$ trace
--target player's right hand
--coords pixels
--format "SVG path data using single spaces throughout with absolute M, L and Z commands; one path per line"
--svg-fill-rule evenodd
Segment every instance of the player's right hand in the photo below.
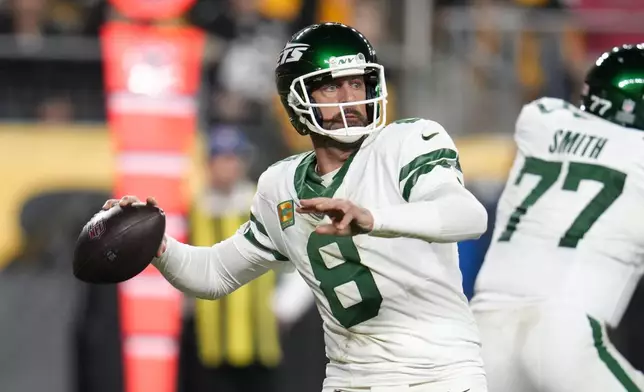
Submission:
M 158 203 L 154 197 L 148 197 L 145 204 L 138 197 L 130 195 L 126 195 L 119 199 L 110 199 L 106 201 L 102 208 L 104 210 L 108 210 L 113 207 L 117 205 L 124 207 L 131 205 L 141 205 L 146 204 L 158 207 Z M 162 242 L 157 252 L 156 257 L 160 257 L 165 251 L 167 246 L 167 239 L 165 235 L 164 236 Z
M 106 201 L 102 208 L 103 210 L 107 210 L 113 207 L 118 204 L 123 207 L 130 205 L 140 205 L 144 204 L 138 197 L 130 195 L 126 195 L 119 199 L 110 199 Z M 158 208 L 158 203 L 154 197 L 148 197 L 145 202 L 150 205 L 157 206 Z
M 315 231 L 319 234 L 339 236 L 351 236 L 368 233 L 373 230 L 374 222 L 374 218 L 370 211 L 354 204 L 348 200 L 319 197 L 318 198 L 306 199 L 300 200 L 300 206 L 296 208 L 297 213 L 308 214 L 324 213 L 332 220 L 331 224 L 323 224 L 317 227 Z

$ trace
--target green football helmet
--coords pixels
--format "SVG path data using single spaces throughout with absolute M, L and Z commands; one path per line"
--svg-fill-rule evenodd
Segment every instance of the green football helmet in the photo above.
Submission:
M 291 124 L 302 136 L 313 132 L 327 136 L 343 143 L 351 143 L 370 133 L 383 128 L 386 124 L 386 104 L 387 92 L 383 65 L 378 64 L 375 50 L 366 38 L 354 28 L 338 23 L 323 23 L 310 26 L 293 35 L 279 55 L 275 72 L 277 88 L 281 101 L 289 116 Z M 360 101 L 317 104 L 310 94 L 316 88 L 337 78 L 363 74 L 366 91 L 366 99 Z M 319 107 L 339 107 L 345 127 L 332 130 L 323 128 L 323 121 Z M 348 126 L 344 111 L 345 107 L 366 104 L 367 119 L 371 121 L 365 126 Z
M 582 100 L 581 109 L 622 126 L 644 130 L 644 44 L 637 45 L 623 45 L 603 54 L 596 62 L 587 75 L 582 93 Z

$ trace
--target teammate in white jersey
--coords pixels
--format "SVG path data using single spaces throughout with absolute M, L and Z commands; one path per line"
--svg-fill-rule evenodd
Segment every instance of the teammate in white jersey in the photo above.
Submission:
M 345 25 L 330 23 L 310 26 L 293 36 L 279 56 L 276 74 L 278 92 L 296 130 L 311 137 L 315 150 L 277 162 L 261 175 L 249 220 L 234 237 L 210 247 L 189 247 L 168 237 L 166 250 L 153 264 L 178 289 L 201 298 L 219 298 L 273 268 L 293 264 L 312 290 L 324 324 L 326 350 L 329 360 L 323 391 L 424 392 L 485 392 L 486 386 L 477 328 L 462 290 L 456 241 L 477 238 L 486 230 L 487 214 L 482 205 L 464 188 L 456 147 L 444 129 L 432 120 L 408 119 L 386 126 L 386 87 L 383 67 L 377 63 L 374 49 L 361 33 Z M 138 201 L 132 196 L 120 200 L 124 204 Z M 119 201 L 108 201 L 106 209 Z
M 617 48 L 603 55 L 588 74 L 580 108 L 558 99 L 544 98 L 525 106 L 517 121 L 515 138 L 518 151 L 508 182 L 499 202 L 494 236 L 476 283 L 472 305 L 481 333 L 484 360 L 491 390 L 497 392 L 631 392 L 644 390 L 644 378 L 612 346 L 605 332 L 605 326 L 617 326 L 642 274 L 644 266 L 644 66 L 644 45 Z

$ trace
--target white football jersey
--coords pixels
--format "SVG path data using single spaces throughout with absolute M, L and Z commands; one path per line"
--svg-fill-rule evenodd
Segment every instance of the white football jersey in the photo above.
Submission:
M 544 98 L 525 106 L 517 121 L 515 138 L 518 150 L 506 187 L 499 201 L 494 236 L 476 283 L 477 300 L 496 297 L 532 299 L 554 299 L 581 306 L 591 316 L 613 325 L 619 322 L 642 274 L 644 250 L 644 132 L 619 126 L 583 111 L 560 99 Z
M 463 292 L 456 244 L 439 244 L 411 238 L 386 238 L 364 235 L 341 237 L 319 235 L 313 231 L 317 225 L 330 222 L 327 217 L 295 213 L 299 200 L 321 196 L 347 199 L 368 209 L 376 209 L 422 199 L 424 189 L 430 189 L 445 181 L 462 182 L 457 151 L 451 138 L 439 124 L 428 120 L 410 119 L 397 122 L 370 136 L 333 177 L 327 187 L 315 170 L 315 155 L 311 152 L 295 156 L 273 165 L 261 177 L 244 236 L 266 257 L 291 261 L 312 290 L 324 324 L 326 350 L 329 361 L 325 388 L 421 383 L 466 375 L 483 375 L 477 329 Z

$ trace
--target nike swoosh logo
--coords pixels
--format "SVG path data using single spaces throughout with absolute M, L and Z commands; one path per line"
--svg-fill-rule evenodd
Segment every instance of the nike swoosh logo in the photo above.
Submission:
M 437 135 L 438 135 L 438 132 L 436 132 L 427 136 L 423 135 L 421 135 L 421 137 L 424 141 L 428 141 Z M 465 390 L 464 392 L 466 392 Z

